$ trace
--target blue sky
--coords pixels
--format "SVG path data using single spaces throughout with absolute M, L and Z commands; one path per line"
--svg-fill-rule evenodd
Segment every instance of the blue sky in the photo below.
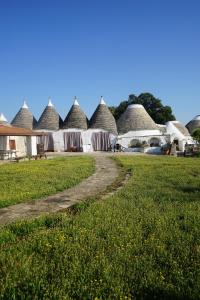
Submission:
M 150 92 L 162 100 L 163 104 L 172 106 L 177 119 L 185 123 L 195 116 L 200 113 L 200 0 L 131 0 L 98 0 L 69 0 L 42 0 L 27 1 L 13 0 L 0 0 L 0 109 L 10 121 L 22 105 L 22 99 L 26 98 L 31 111 L 38 118 L 46 105 L 50 95 L 58 112 L 65 117 L 72 104 L 73 98 L 76 94 L 83 109 L 90 118 L 98 103 L 102 94 L 108 105 L 117 105 L 123 100 L 127 99 L 129 94 L 133 93 L 137 95 L 143 92 Z

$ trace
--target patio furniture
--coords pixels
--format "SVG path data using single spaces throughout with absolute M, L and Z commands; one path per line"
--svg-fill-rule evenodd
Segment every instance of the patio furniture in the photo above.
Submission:
M 14 158 L 15 156 L 16 158 L 16 150 L 0 150 L 0 160 L 4 160 L 6 159 L 10 160 Z
M 114 147 L 114 152 L 124 152 L 125 148 L 125 146 L 124 148 L 121 144 L 117 143 L 116 143 Z

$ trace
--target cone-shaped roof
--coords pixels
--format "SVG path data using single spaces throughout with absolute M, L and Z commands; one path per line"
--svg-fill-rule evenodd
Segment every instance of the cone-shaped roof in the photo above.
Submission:
M 189 136 L 190 134 L 188 130 L 181 122 L 177 121 L 171 121 L 176 128 L 185 136 Z
M 74 102 L 70 110 L 65 119 L 63 124 L 63 128 L 77 128 L 86 130 L 88 126 L 88 122 L 87 118 L 85 114 L 81 109 L 78 102 L 76 97 L 75 96 Z
M 198 115 L 190 121 L 186 126 L 190 133 L 191 135 L 196 129 L 200 128 L 200 115 Z
M 89 124 L 89 128 L 93 128 L 106 130 L 107 131 L 116 135 L 117 134 L 117 130 L 115 118 L 114 117 L 110 111 L 102 97 L 101 98 L 100 102 L 90 120 Z
M 2 112 L 0 115 L 0 125 L 9 126 L 11 126 L 8 122 L 6 118 L 3 114 Z
M 118 132 L 122 134 L 122 133 L 126 133 L 130 131 L 149 130 L 154 130 L 158 129 L 158 127 L 142 105 L 138 104 L 133 104 L 128 106 L 126 110 L 120 117 L 117 122 L 117 124 Z
M 22 106 L 14 118 L 11 123 L 13 126 L 22 128 L 33 129 L 36 125 L 37 121 L 36 120 L 32 114 L 29 110 L 27 105 L 25 101 L 24 102 Z
M 49 97 L 49 101 L 48 104 L 41 115 L 37 125 L 37 129 L 55 130 L 57 130 L 60 128 L 62 121 L 61 117 L 59 115 L 55 109 L 53 104 L 52 103 L 51 99 Z

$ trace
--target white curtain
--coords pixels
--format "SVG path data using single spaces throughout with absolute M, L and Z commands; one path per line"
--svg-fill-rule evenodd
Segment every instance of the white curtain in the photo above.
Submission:
M 96 132 L 92 133 L 92 143 L 94 151 L 108 151 L 108 150 L 110 147 L 111 143 L 109 135 L 109 133 L 105 132 L 101 132 L 95 133 Z
M 37 137 L 37 144 L 44 144 L 44 151 L 54 151 L 54 144 L 53 137 L 52 133 L 47 133 L 46 135 L 38 136 Z
M 7 148 L 7 137 L 5 136 L 0 136 L 0 150 L 6 150 Z
M 63 133 L 64 143 L 64 151 L 69 151 L 73 149 L 71 148 L 76 148 L 77 151 L 83 151 L 83 144 L 81 134 L 81 132 L 65 132 Z

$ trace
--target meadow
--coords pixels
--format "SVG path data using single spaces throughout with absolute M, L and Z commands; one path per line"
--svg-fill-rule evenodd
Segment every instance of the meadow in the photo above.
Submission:
M 82 180 L 90 175 L 94 172 L 94 163 L 90 157 L 83 157 L 64 157 L 45 160 L 30 161 L 18 163 L 6 164 L 0 166 L 0 208 L 33 199 L 38 199 L 61 191 L 77 184 Z
M 18 222 L 2 229 L 0 233 L 0 298 L 5 299 L 169 299 L 200 299 L 200 185 L 200 158 L 146 157 L 124 156 L 115 158 L 125 171 L 131 173 L 130 177 L 123 188 L 113 195 L 103 200 L 91 199 L 75 206 L 72 210 L 24 222 Z

